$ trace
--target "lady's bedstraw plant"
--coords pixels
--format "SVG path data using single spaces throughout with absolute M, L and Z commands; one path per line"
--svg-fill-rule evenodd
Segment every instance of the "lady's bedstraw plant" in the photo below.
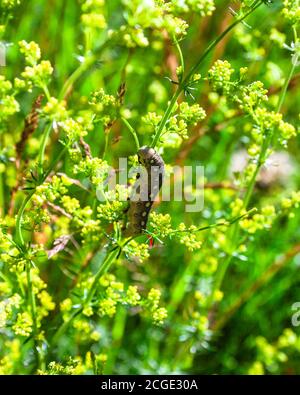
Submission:
M 247 209 L 252 197 L 254 187 L 259 171 L 273 150 L 278 149 L 278 145 L 286 147 L 289 140 L 296 136 L 296 128 L 289 123 L 283 120 L 283 116 L 280 112 L 287 92 L 287 88 L 298 64 L 298 56 L 297 49 L 299 42 L 297 30 L 299 23 L 299 18 L 297 19 L 297 9 L 299 10 L 297 2 L 293 2 L 285 1 L 282 12 L 283 16 L 290 22 L 293 34 L 293 41 L 291 47 L 292 53 L 290 71 L 287 75 L 276 105 L 272 108 L 268 103 L 267 91 L 261 82 L 259 81 L 244 86 L 241 83 L 245 78 L 247 70 L 243 68 L 239 70 L 239 81 L 233 81 L 232 78 L 234 71 L 231 66 L 227 61 L 217 61 L 210 71 L 208 77 L 216 91 L 224 95 L 238 104 L 239 108 L 250 117 L 252 125 L 250 143 L 248 148 L 249 162 L 244 174 L 245 178 L 242 184 L 245 186 L 246 191 L 243 195 L 243 200 L 239 198 L 233 205 L 235 212 L 239 212 L 243 213 Z M 252 220 L 245 220 L 241 222 L 241 227 L 253 233 L 257 230 L 261 228 L 260 221 L 264 227 L 272 224 L 268 220 L 256 213 Z M 220 267 L 217 273 L 213 292 L 218 291 L 220 287 L 226 271 L 232 258 L 232 253 L 229 248 L 227 260 Z M 235 251 L 239 243 L 239 224 L 229 231 L 232 251 Z M 272 207 L 266 211 L 268 216 L 274 216 L 275 209 Z
M 261 81 L 256 81 L 257 70 L 236 50 L 233 61 L 226 60 L 226 46 L 229 39 L 240 49 L 251 45 L 241 33 L 244 28 L 257 41 L 268 42 L 261 36 L 254 18 L 252 31 L 247 24 L 251 14 L 268 15 L 270 1 L 234 1 L 233 10 L 212 0 L 192 1 L 136 0 L 83 0 L 66 10 L 57 2 L 57 15 L 65 15 L 62 31 L 66 46 L 53 50 L 43 37 L 56 31 L 52 21 L 42 34 L 15 38 L 8 23 L 20 1 L 2 1 L 0 34 L 11 47 L 9 58 L 16 62 L 16 67 L 9 64 L 0 77 L 0 332 L 0 373 L 77 374 L 175 372 L 198 372 L 197 359 L 209 349 L 214 335 L 261 284 L 265 284 L 273 274 L 267 272 L 240 296 L 229 290 L 229 300 L 223 287 L 223 280 L 232 262 L 236 271 L 246 272 L 245 263 L 261 237 L 271 233 L 285 221 L 291 223 L 298 218 L 299 192 L 294 190 L 261 200 L 254 194 L 259 174 L 272 152 L 288 148 L 289 141 L 296 138 L 298 130 L 291 117 L 285 114 L 285 102 L 299 63 L 299 1 L 284 1 L 275 19 L 284 17 L 284 26 L 272 26 L 272 40 L 281 43 L 280 51 L 290 54 L 289 71 L 283 73 L 275 92 Z M 164 157 L 167 173 L 175 161 L 191 163 L 204 159 L 209 170 L 205 176 L 205 209 L 194 216 L 183 212 L 181 203 L 167 202 L 151 212 L 146 232 L 138 237 L 125 237 L 127 201 L 134 179 L 127 185 L 117 184 L 114 190 L 107 190 L 106 186 L 112 176 L 120 172 L 116 164 L 119 156 L 130 156 L 130 164 L 137 165 L 136 151 L 144 144 L 153 147 Z M 259 335 L 251 342 L 257 359 L 249 361 L 240 368 L 241 372 L 277 372 L 289 353 L 299 348 L 294 333 L 286 330 L 271 343 Z M 241 173 L 228 180 L 226 169 L 235 142 L 242 140 L 248 156 L 248 163 Z M 227 18 L 213 38 L 208 28 L 211 21 L 219 25 L 219 12 Z M 19 24 L 32 23 L 32 17 L 19 7 Z M 222 136 L 215 136 L 220 124 Z M 223 315 L 223 300 L 228 313 Z M 256 54 L 264 51 L 248 48 Z M 234 271 L 233 282 L 238 282 Z

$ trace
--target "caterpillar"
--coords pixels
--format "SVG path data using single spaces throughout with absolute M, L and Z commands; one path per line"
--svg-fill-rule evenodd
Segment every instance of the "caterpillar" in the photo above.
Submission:
M 127 213 L 127 228 L 124 233 L 125 236 L 136 236 L 143 233 L 146 228 L 149 214 L 154 201 L 162 186 L 164 174 L 164 162 L 161 156 L 152 148 L 145 146 L 138 149 L 138 159 L 141 166 L 141 170 L 137 175 L 137 179 L 135 184 L 133 187 L 134 192 L 130 198 L 130 204 Z

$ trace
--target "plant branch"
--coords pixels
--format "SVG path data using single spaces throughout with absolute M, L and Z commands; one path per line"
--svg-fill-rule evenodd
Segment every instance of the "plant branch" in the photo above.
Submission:
M 272 141 L 274 134 L 274 129 L 267 132 L 269 133 L 265 137 L 263 142 L 257 162 L 256 167 L 254 171 L 248 186 L 246 193 L 244 197 L 243 204 L 244 209 L 247 209 L 251 199 L 253 192 L 257 176 L 263 163 L 264 163 L 267 151 Z M 232 253 L 229 253 L 225 260 L 218 268 L 210 299 L 210 307 L 213 302 L 213 296 L 216 290 L 219 290 L 222 284 L 222 282 L 230 263 L 232 258 Z M 281 110 L 287 91 L 290 82 L 293 76 L 298 60 L 298 55 L 295 60 L 293 58 L 291 68 L 288 74 L 283 87 L 277 107 L 277 113 Z M 235 249 L 239 234 L 239 228 L 237 223 L 233 228 L 231 240 L 232 240 L 231 246 L 233 251 Z M 297 33 L 294 27 L 293 30 L 296 42 L 297 40 Z
M 44 159 L 46 147 L 49 136 L 52 129 L 52 123 L 45 128 L 42 138 L 42 140 L 38 155 L 38 167 L 40 174 L 42 174 L 43 168 Z
M 122 117 L 121 120 L 122 118 L 122 120 L 125 124 L 131 133 L 135 141 L 136 146 L 137 150 L 137 151 L 140 149 L 140 145 L 137 134 L 136 132 L 130 124 L 126 119 Z
M 71 323 L 77 315 L 81 314 L 83 310 L 92 300 L 96 291 L 99 281 L 100 277 L 108 271 L 112 264 L 119 255 L 120 253 L 120 248 L 116 247 L 108 253 L 95 276 L 92 284 L 89 290 L 85 300 L 83 301 L 82 305 L 77 308 L 71 315 L 58 329 L 54 335 L 52 339 L 52 344 L 56 344 L 61 337 L 65 332 Z
M 166 124 L 169 119 L 175 105 L 179 96 L 189 82 L 194 73 L 199 69 L 203 62 L 211 52 L 226 35 L 234 28 L 245 19 L 259 7 L 262 3 L 262 1 L 254 2 L 254 3 L 251 9 L 246 13 L 237 19 L 214 40 L 211 43 L 204 52 L 182 81 L 177 85 L 177 88 L 171 99 L 162 119 L 159 124 L 151 145 L 154 149 L 158 143 L 161 135 Z

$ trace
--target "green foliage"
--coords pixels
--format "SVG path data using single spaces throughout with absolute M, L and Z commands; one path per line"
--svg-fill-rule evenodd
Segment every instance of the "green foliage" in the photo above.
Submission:
M 6 67 L 1 67 L 0 93 L 0 374 L 202 373 L 270 374 L 285 373 L 299 374 L 300 333 L 297 327 L 292 327 L 292 305 L 299 300 L 299 184 L 299 95 L 295 88 L 299 80 L 299 50 L 300 5 L 298 0 L 271 1 L 155 0 L 128 0 L 34 1 L 1 1 L 0 37 L 6 48 Z M 124 237 L 128 200 L 135 177 L 126 185 L 117 184 L 110 192 L 105 187 L 118 172 L 118 158 L 128 156 L 130 164 L 137 165 L 137 148 L 144 145 L 154 147 L 164 160 L 167 174 L 175 164 L 205 167 L 204 210 L 195 213 L 185 212 L 185 202 L 172 201 L 153 205 L 145 233 L 135 238 Z

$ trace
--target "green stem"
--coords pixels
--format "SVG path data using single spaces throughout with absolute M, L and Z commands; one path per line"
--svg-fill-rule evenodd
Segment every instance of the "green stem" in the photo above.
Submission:
M 288 75 L 286 79 L 280 96 L 277 108 L 277 112 L 280 112 L 281 109 L 287 92 L 289 84 L 294 73 L 296 66 L 296 62 L 298 61 L 298 57 L 297 57 L 295 62 L 293 62 Z
M 212 288 L 212 291 L 209 298 L 208 303 L 209 309 L 212 305 L 214 300 L 213 300 L 215 292 L 220 289 L 225 275 L 230 264 L 233 256 L 233 252 L 235 251 L 238 240 L 239 232 L 239 226 L 238 221 L 235 221 L 233 228 L 231 230 L 231 235 L 230 239 L 231 243 L 230 250 L 227 256 L 224 261 L 220 263 L 217 270 Z M 257 175 L 261 166 L 257 166 L 255 170 L 248 186 L 243 205 L 246 210 L 253 192 L 254 187 Z M 253 207 L 248 213 L 255 210 Z M 261 154 L 264 153 L 262 149 Z M 260 159 L 262 156 L 260 154 Z
M 121 249 L 117 248 L 110 252 L 109 252 L 107 256 L 103 262 L 95 276 L 94 280 L 88 293 L 86 299 L 84 303 L 85 306 L 89 304 L 91 301 L 95 293 L 99 283 L 99 278 L 100 280 L 101 276 L 105 274 L 108 270 L 119 254 Z
M 42 85 L 42 88 L 48 101 L 50 100 L 51 96 L 48 88 L 47 85 Z
M 116 360 L 119 353 L 119 350 L 121 346 L 122 340 L 124 334 L 127 314 L 127 312 L 124 306 L 119 306 L 115 318 L 111 336 L 112 336 L 112 341 L 111 345 L 108 359 L 105 365 L 103 374 L 113 374 L 113 372 Z
M 106 273 L 119 254 L 120 252 L 120 248 L 116 248 L 109 252 L 105 258 L 94 278 L 94 280 L 88 293 L 86 298 L 81 306 L 75 311 L 73 313 L 58 329 L 54 335 L 52 339 L 52 344 L 56 344 L 58 341 L 68 328 L 71 323 L 77 315 L 81 314 L 85 306 L 87 306 L 92 300 L 96 291 L 101 276 Z
M 4 186 L 4 182 L 3 177 L 1 172 L 0 175 L 0 216 L 3 217 L 5 216 L 5 203 Z
M 44 157 L 47 143 L 50 133 L 52 129 L 52 123 L 45 128 L 42 138 L 42 140 L 38 155 L 38 168 L 41 175 L 43 171 L 43 169 Z
M 235 27 L 245 19 L 261 5 L 263 1 L 255 1 L 251 9 L 246 13 L 242 16 L 236 20 L 215 39 L 211 43 L 206 49 L 199 59 L 191 69 L 185 77 L 177 86 L 177 88 L 169 104 L 159 125 L 152 142 L 151 147 L 155 147 L 159 140 L 165 126 L 171 114 L 179 96 L 184 89 L 187 84 L 194 73 L 199 69 L 203 62 L 211 52 L 226 35 Z
M 237 223 L 233 229 L 232 233 L 231 242 L 231 251 L 223 263 L 219 265 L 216 275 L 210 299 L 208 304 L 210 308 L 213 302 L 213 298 L 215 291 L 220 289 L 225 275 L 231 261 L 232 257 L 232 252 L 236 249 L 236 245 L 238 240 L 239 232 L 239 228 Z M 274 130 L 270 130 L 268 135 L 265 137 L 257 162 L 257 164 L 250 181 L 244 198 L 243 206 L 246 210 L 248 206 L 253 193 L 254 188 L 257 176 L 263 163 L 264 163 L 266 154 L 269 147 L 272 141 L 274 133 Z M 291 78 L 292 78 L 298 61 L 298 56 L 293 60 L 291 68 L 286 78 L 279 100 L 276 111 L 280 112 L 286 96 L 287 91 Z M 294 27 L 293 28 L 295 43 L 297 40 L 297 33 Z
M 24 240 L 22 233 L 22 221 L 24 212 L 33 195 L 33 193 L 31 193 L 24 199 L 22 204 L 18 212 L 17 218 L 16 221 L 16 239 L 18 244 L 19 242 L 22 247 L 25 245 Z
M 169 319 L 173 315 L 184 296 L 187 287 L 189 283 L 188 279 L 192 278 L 198 266 L 198 260 L 191 260 L 190 264 L 185 269 L 180 276 L 178 280 L 176 279 L 172 288 L 171 297 L 170 303 L 168 311 L 168 315 Z M 232 226 L 232 225 L 236 226 L 236 224 L 241 218 L 247 217 L 255 211 L 257 211 L 255 207 L 244 214 L 229 220 L 223 222 L 205 226 L 206 227 L 199 228 L 193 231 L 186 230 L 180 231 L 175 230 L 170 233 L 185 232 L 189 232 L 193 233 L 195 232 L 202 231 L 220 226 Z M 219 279 L 216 284 L 219 283 Z
M 244 201 L 243 206 L 246 209 L 248 207 L 254 188 L 257 176 L 261 167 L 264 162 L 267 151 L 272 138 L 272 133 L 270 132 L 268 136 L 265 137 L 259 156 L 257 162 L 257 164 L 252 176 L 248 185 L 246 193 L 244 197 Z
M 269 135 L 265 139 L 263 143 L 257 163 L 257 165 L 249 184 L 244 200 L 244 208 L 247 208 L 248 205 L 253 192 L 254 187 L 257 176 L 261 167 L 265 160 L 265 156 L 270 145 L 272 141 L 274 133 L 274 130 L 269 131 Z M 280 112 L 285 99 L 289 84 L 293 76 L 296 66 L 298 62 L 298 55 L 293 61 L 289 72 L 286 78 L 281 92 L 276 110 L 276 112 Z M 297 40 L 297 32 L 293 26 L 294 37 L 295 43 Z
M 33 195 L 34 195 L 34 191 L 28 195 L 26 197 L 23 201 L 23 202 L 18 212 L 16 222 L 16 240 L 20 245 L 22 247 L 25 245 L 24 240 L 22 232 L 22 223 L 24 212 Z M 66 148 L 64 148 L 53 162 L 44 176 L 44 181 L 50 173 L 55 167 L 58 162 L 66 151 Z
M 34 350 L 38 367 L 40 364 L 41 359 L 40 354 L 38 348 L 38 342 L 37 338 L 38 332 L 37 321 L 37 317 L 36 304 L 35 297 L 32 285 L 31 270 L 32 264 L 30 261 L 26 262 L 26 274 L 28 290 L 28 296 L 31 313 L 32 320 L 33 324 L 33 330 Z
M 26 273 L 28 289 L 29 301 L 32 314 L 33 326 L 33 330 L 35 335 L 36 335 L 37 327 L 36 308 L 36 305 L 35 298 L 32 285 L 31 273 L 31 269 L 32 265 L 31 262 L 27 262 L 26 265 Z
M 64 147 L 59 153 L 56 157 L 52 162 L 48 169 L 45 173 L 44 175 L 44 179 L 45 181 L 51 172 L 56 166 L 63 156 L 67 151 L 67 147 Z
M 193 230 L 188 229 L 180 230 L 174 230 L 170 231 L 170 234 L 177 233 L 194 233 L 222 226 L 230 226 L 236 223 L 241 219 L 248 216 L 257 210 L 256 208 L 252 208 L 252 209 L 247 211 L 247 212 L 236 217 L 228 220 L 224 220 L 224 222 L 220 222 L 197 228 Z
M 77 315 L 78 315 L 82 312 L 83 308 L 82 305 L 81 307 L 72 313 L 68 320 L 64 321 L 63 323 L 56 332 L 53 337 L 51 343 L 53 345 L 57 343 L 58 341 L 68 328 L 71 323 Z
M 255 2 L 248 12 L 247 12 L 239 18 L 237 19 L 230 25 L 214 40 L 211 43 L 207 48 L 199 59 L 189 72 L 185 78 L 182 84 L 186 84 L 190 79 L 193 74 L 198 70 L 200 66 L 209 54 L 218 44 L 228 33 L 244 20 L 259 7 L 262 3 L 262 1 L 257 1 L 259 2 Z
M 131 133 L 135 141 L 136 146 L 137 150 L 137 152 L 140 148 L 140 145 L 138 137 L 135 130 L 133 128 L 130 124 L 126 119 L 122 117 L 121 120 L 122 118 L 122 120 L 125 124 Z
M 181 89 L 179 84 L 178 87 L 173 96 L 168 106 L 160 123 L 157 131 L 154 137 L 153 141 L 151 145 L 152 148 L 155 148 L 158 142 L 161 135 L 166 124 L 169 119 L 174 107 L 181 92 L 183 88 L 182 87 Z
M 173 39 L 175 43 L 175 45 L 179 54 L 181 68 L 182 70 L 182 74 L 181 74 L 183 77 L 185 70 L 185 66 L 183 54 L 180 46 L 176 37 L 177 36 L 173 36 Z
M 4 181 L 2 173 L 0 173 L 0 217 L 4 217 L 5 215 L 5 200 L 4 185 Z M 0 139 L 0 148 L 2 148 L 2 143 L 3 138 L 1 134 Z
M 106 158 L 106 156 L 108 151 L 109 141 L 109 137 L 111 129 L 110 128 L 107 130 L 105 130 L 105 144 L 103 154 L 102 156 L 104 161 Z
M 292 63 L 289 74 L 287 76 L 278 102 L 277 108 L 277 112 L 280 112 L 284 101 L 285 99 L 289 84 L 292 78 L 296 67 L 298 62 L 299 56 L 296 56 Z M 297 41 L 297 33 L 295 27 L 293 27 L 294 37 L 295 44 Z
M 67 95 L 69 91 L 71 88 L 75 83 L 92 65 L 97 59 L 96 55 L 92 55 L 84 60 L 76 70 L 72 73 L 63 86 L 63 87 L 59 95 L 59 100 L 64 100 Z
M 93 55 L 87 56 L 83 62 L 80 65 L 69 77 L 66 81 L 59 95 L 59 100 L 61 100 L 65 99 L 68 93 L 71 88 L 80 77 L 96 62 L 98 58 L 100 53 L 106 48 L 109 42 L 110 41 L 106 41 L 102 46 L 95 50 Z

